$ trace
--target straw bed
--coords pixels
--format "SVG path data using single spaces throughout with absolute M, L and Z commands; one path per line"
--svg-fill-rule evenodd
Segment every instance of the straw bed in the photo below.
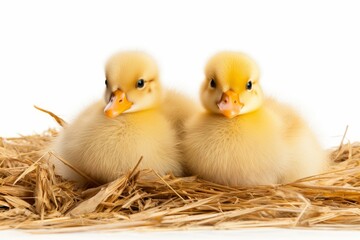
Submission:
M 48 143 L 58 132 L 50 130 L 43 134 L 16 138 L 0 138 L 0 229 L 15 228 L 57 232 L 80 231 L 103 229 L 195 229 L 203 228 L 232 229 L 255 227 L 281 227 L 360 229 L 360 145 L 356 143 L 350 144 L 341 144 L 340 147 L 331 151 L 331 157 L 333 164 L 328 173 L 303 179 L 290 184 L 282 185 L 245 188 L 228 187 L 208 182 L 192 177 L 177 178 L 170 175 L 160 177 L 151 170 L 133 171 L 106 185 L 88 189 L 77 189 L 73 183 L 66 181 L 55 175 L 53 170 L 48 164 L 46 157 L 40 154 Z

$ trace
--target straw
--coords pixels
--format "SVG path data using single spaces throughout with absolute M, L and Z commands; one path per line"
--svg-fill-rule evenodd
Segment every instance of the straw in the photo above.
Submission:
M 264 227 L 330 229 L 360 229 L 360 143 L 343 143 L 330 151 L 332 164 L 326 173 L 301 179 L 289 184 L 248 187 L 229 187 L 205 181 L 192 176 L 186 177 L 176 177 L 170 174 L 162 176 L 152 170 L 140 170 L 135 166 L 126 174 L 107 184 L 90 188 L 77 187 L 74 183 L 63 179 L 55 174 L 43 153 L 50 141 L 57 135 L 57 131 L 50 129 L 42 134 L 15 138 L 0 138 L 0 229 L 18 228 L 38 232 L 60 232 L 133 229 L 142 230 L 167 229 L 232 229 Z

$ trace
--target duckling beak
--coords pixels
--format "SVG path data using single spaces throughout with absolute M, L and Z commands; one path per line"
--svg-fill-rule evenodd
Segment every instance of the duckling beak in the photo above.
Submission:
M 232 118 L 240 114 L 241 108 L 242 110 L 243 105 L 239 100 L 239 95 L 236 93 L 230 90 L 228 90 L 222 94 L 222 96 L 220 100 L 217 104 L 217 105 L 220 110 L 222 114 L 228 118 Z
M 132 108 L 131 107 L 133 103 L 127 100 L 126 95 L 123 91 L 119 90 L 115 90 L 117 91 L 113 92 L 109 101 L 104 110 L 105 115 L 108 117 L 113 118 L 119 115 L 130 108 Z

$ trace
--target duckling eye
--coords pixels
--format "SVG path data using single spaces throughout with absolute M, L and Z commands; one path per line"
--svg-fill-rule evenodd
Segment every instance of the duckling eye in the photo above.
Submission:
M 139 89 L 143 88 L 145 84 L 145 81 L 143 79 L 139 79 L 136 84 L 136 87 Z
M 105 85 L 108 86 L 108 82 L 109 81 L 105 80 Z
M 211 89 L 212 88 L 216 88 L 216 83 L 214 79 L 211 79 L 210 84 Z
M 253 87 L 252 81 L 248 81 L 246 85 L 246 89 L 249 91 L 252 90 L 252 85 Z

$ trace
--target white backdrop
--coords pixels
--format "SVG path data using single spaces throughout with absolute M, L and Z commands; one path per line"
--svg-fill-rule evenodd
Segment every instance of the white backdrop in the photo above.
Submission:
M 262 83 L 266 93 L 295 106 L 311 124 L 325 147 L 338 145 L 347 124 L 349 128 L 348 140 L 360 141 L 359 87 L 360 73 L 359 69 L 360 57 L 360 16 L 357 1 L 278 1 L 228 1 L 213 1 L 209 0 L 187 1 L 134 0 L 126 1 L 0 1 L 0 105 L 1 109 L 0 126 L 0 136 L 15 136 L 19 134 L 40 133 L 49 127 L 58 126 L 51 118 L 33 108 L 34 104 L 52 111 L 69 121 L 84 107 L 102 96 L 105 78 L 103 72 L 104 63 L 109 56 L 118 50 L 131 49 L 145 50 L 154 56 L 160 66 L 163 85 L 174 88 L 198 99 L 198 89 L 203 77 L 203 67 L 208 58 L 218 50 L 239 50 L 250 54 L 259 64 L 262 71 Z
M 104 85 L 103 65 L 107 58 L 116 51 L 126 49 L 145 50 L 154 56 L 160 65 L 163 84 L 198 98 L 198 89 L 203 77 L 203 67 L 208 58 L 218 50 L 238 50 L 246 52 L 256 59 L 262 69 L 262 84 L 268 94 L 295 105 L 319 135 L 325 147 L 338 144 L 346 126 L 350 126 L 348 138 L 353 141 L 360 140 L 360 115 L 357 110 L 360 100 L 358 85 L 360 78 L 359 64 L 360 60 L 359 9 L 355 1 L 209 1 L 60 1 L 55 3 L 50 1 L 14 1 L 0 4 L 1 35 L 0 40 L 0 74 L 1 84 L 0 101 L 1 107 L 0 136 L 37 133 L 56 125 L 49 117 L 35 110 L 32 105 L 36 104 L 52 111 L 69 121 L 85 106 L 102 96 Z

